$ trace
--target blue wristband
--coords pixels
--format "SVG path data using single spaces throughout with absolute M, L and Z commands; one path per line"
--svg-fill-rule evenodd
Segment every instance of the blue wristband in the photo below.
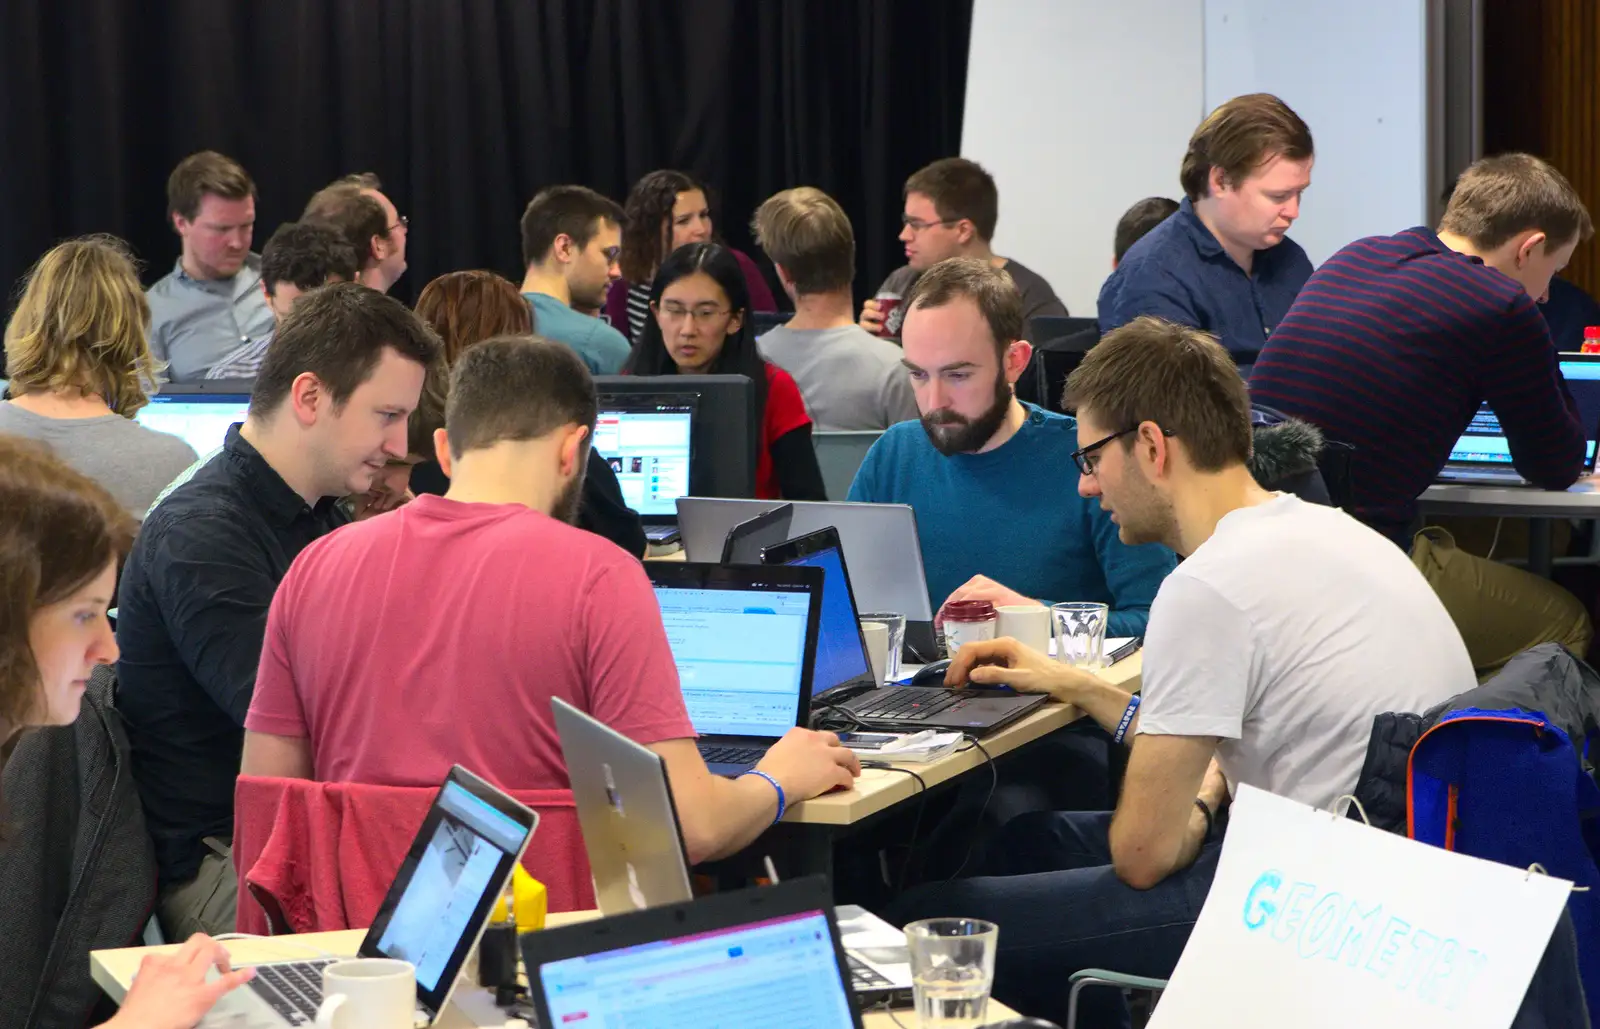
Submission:
M 1129 703 L 1122 716 L 1118 726 L 1113 735 L 1113 742 L 1118 745 L 1122 744 L 1141 702 L 1141 695 L 1133 694 Z
M 786 796 L 782 787 L 772 775 L 758 769 L 752 769 L 741 774 L 741 777 L 745 775 L 753 775 L 761 777 L 770 783 L 776 791 L 778 800 L 776 814 L 773 820 L 773 825 L 782 819 L 786 809 Z

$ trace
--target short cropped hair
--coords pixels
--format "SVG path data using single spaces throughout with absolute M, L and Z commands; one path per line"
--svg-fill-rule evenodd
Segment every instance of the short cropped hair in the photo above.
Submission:
M 754 238 L 774 263 L 782 266 L 794 282 L 795 291 L 802 295 L 830 292 L 850 288 L 855 276 L 855 242 L 851 222 L 838 203 L 821 190 L 813 187 L 800 187 L 780 192 L 767 200 L 756 211 L 751 225 Z
M 349 181 L 340 180 L 315 193 L 308 202 L 301 216 L 301 222 L 326 225 L 337 231 L 355 251 L 363 269 L 372 263 L 372 237 L 388 238 L 390 225 L 383 207 L 363 190 L 369 188 Z
M 1546 233 L 1545 251 L 1590 239 L 1594 232 L 1591 218 L 1578 194 L 1561 172 L 1548 163 L 1527 153 L 1510 153 L 1479 159 L 1458 176 L 1439 228 L 1466 238 L 1480 249 L 1493 250 L 1524 231 L 1537 230 Z
M 919 276 L 906 298 L 906 310 L 943 307 L 958 298 L 965 297 L 974 301 L 993 335 L 997 353 L 1002 359 L 1009 344 L 1024 337 L 1023 309 L 1020 293 L 1010 275 L 981 259 L 957 257 L 940 262 Z
M 996 184 L 988 172 L 977 163 L 963 158 L 943 158 L 933 162 L 914 173 L 906 180 L 903 195 L 907 196 L 914 192 L 929 196 L 941 219 L 951 221 L 965 219 L 973 223 L 978 237 L 987 242 L 993 238 L 998 218 L 998 196 Z
M 352 281 L 360 269 L 360 257 L 347 240 L 331 226 L 308 222 L 291 222 L 280 225 L 264 246 L 261 253 L 261 279 L 268 293 L 275 292 L 277 285 L 286 282 L 304 291 L 323 286 L 331 278 L 346 281 Z
M 76 389 L 100 395 L 114 412 L 130 418 L 145 406 L 161 366 L 149 349 L 150 308 L 134 262 L 124 242 L 114 237 L 101 235 L 68 240 L 47 251 L 28 273 L 18 304 L 4 331 L 4 348 L 13 396 Z
M 168 219 L 177 214 L 190 221 L 197 217 L 204 195 L 214 195 L 230 201 L 256 197 L 256 187 L 251 178 L 237 162 L 217 152 L 208 150 L 195 153 L 183 159 L 170 174 L 167 183 Z
M 1246 386 L 1232 357 L 1209 332 L 1143 315 L 1107 334 L 1068 377 L 1062 403 L 1068 410 L 1086 412 L 1110 431 L 1123 431 L 1150 420 L 1182 442 L 1197 471 L 1212 472 L 1249 461 L 1252 449 L 1250 404 Z M 1131 446 L 1133 437 L 1124 437 L 1123 446 Z
M 523 259 L 526 266 L 541 262 L 550 254 L 558 235 L 568 235 L 579 249 L 585 248 L 598 232 L 601 221 L 608 221 L 621 227 L 624 219 L 622 207 L 614 201 L 587 187 L 575 185 L 557 185 L 541 190 L 527 205 L 520 222 Z
M 1136 242 L 1180 208 L 1177 202 L 1165 197 L 1149 197 L 1135 203 L 1120 218 L 1115 229 L 1114 244 L 1114 260 L 1120 263 L 1128 251 Z
M 251 417 L 268 417 L 280 408 L 298 375 L 311 372 L 326 388 L 336 408 L 341 407 L 377 367 L 385 348 L 428 368 L 443 352 L 438 337 L 398 300 L 355 282 L 331 284 L 310 292 L 296 302 L 290 314 L 279 324 L 255 381 L 249 408 Z
M 597 413 L 595 384 L 587 368 L 569 346 L 536 336 L 499 336 L 468 347 L 453 372 L 445 415 L 451 455 L 458 460 L 465 452 L 487 448 L 502 441 L 520 441 L 540 438 L 566 425 L 584 426 L 592 439 Z
M 1307 124 L 1278 97 L 1264 92 L 1239 96 L 1228 100 L 1209 114 L 1192 135 L 1180 169 L 1180 182 L 1186 196 L 1193 202 L 1209 195 L 1209 179 L 1212 168 L 1220 169 L 1225 185 L 1238 186 L 1266 161 L 1279 156 L 1296 162 L 1314 157 L 1313 139 Z

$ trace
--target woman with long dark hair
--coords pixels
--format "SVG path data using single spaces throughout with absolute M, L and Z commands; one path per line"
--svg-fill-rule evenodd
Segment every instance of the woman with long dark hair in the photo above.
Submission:
M 118 566 L 129 550 L 138 523 L 108 490 L 37 445 L 14 436 L 0 435 L 0 767 L 9 756 L 19 733 L 31 726 L 67 725 L 77 719 L 89 678 L 96 666 L 115 662 L 119 654 L 107 615 L 115 588 Z M 223 994 L 251 978 L 252 971 L 229 972 L 225 949 L 203 934 L 196 934 L 176 954 L 147 956 L 118 1013 L 103 1029 L 187 1029 L 197 1024 Z M 0 847 L 17 846 L 31 827 L 7 825 Z M 213 966 L 225 973 L 210 983 L 205 976 Z
M 624 370 L 634 375 L 695 374 L 742 374 L 750 378 L 755 390 L 761 434 L 757 451 L 756 497 L 795 500 L 826 500 L 826 493 L 811 440 L 811 423 L 796 383 L 787 373 L 760 358 L 750 325 L 748 290 L 739 264 L 729 249 L 714 243 L 698 242 L 677 249 L 665 258 L 652 283 L 648 301 L 651 314 Z
M 619 259 L 622 278 L 611 284 L 604 309 L 609 322 L 637 343 L 648 321 L 650 285 L 665 258 L 683 245 L 716 241 L 707 190 L 691 176 L 678 170 L 662 169 L 641 177 L 631 190 L 625 204 L 625 222 Z M 740 267 L 746 283 L 751 310 L 759 312 L 777 311 L 776 301 L 757 263 L 745 253 L 728 248 Z

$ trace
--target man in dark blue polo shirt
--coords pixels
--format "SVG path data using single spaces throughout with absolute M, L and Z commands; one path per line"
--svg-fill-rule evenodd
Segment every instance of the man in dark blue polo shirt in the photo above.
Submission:
M 1485 401 L 1493 408 L 1507 437 L 1515 467 L 1528 481 L 1548 489 L 1565 489 L 1582 473 L 1588 432 L 1559 372 L 1555 347 L 1536 303 L 1545 299 L 1553 276 L 1594 229 L 1582 201 L 1559 171 L 1529 154 L 1508 154 L 1480 160 L 1461 174 L 1437 233 L 1422 225 L 1399 233 L 1356 240 L 1331 257 L 1312 276 L 1256 363 L 1250 385 L 1253 401 L 1319 426 L 1328 437 L 1356 447 L 1351 462 L 1351 514 L 1408 548 L 1417 525 L 1417 499 L 1443 468 L 1455 443 Z M 1476 666 L 1486 672 L 1533 643 L 1559 639 L 1582 656 L 1591 632 L 1588 614 L 1570 594 L 1530 574 L 1450 549 L 1448 560 L 1434 562 L 1432 539 L 1417 543 L 1413 554 L 1461 624 Z M 1450 597 L 1439 576 L 1449 569 L 1466 593 Z M 1480 610 L 1491 594 L 1512 601 L 1487 614 Z
M 1299 213 L 1301 195 L 1310 184 L 1315 149 L 1309 128 L 1285 103 L 1270 94 L 1251 94 L 1231 99 L 1211 113 L 1193 133 L 1179 173 L 1185 197 L 1177 210 L 1130 249 L 1103 286 L 1097 302 L 1100 331 L 1108 332 L 1143 314 L 1210 331 L 1237 358 L 1254 356 L 1277 326 L 1313 269 L 1303 250 L 1285 235 Z
M 271 599 L 293 560 L 305 546 L 348 521 L 337 498 L 368 491 L 387 462 L 407 457 L 408 416 L 418 403 L 426 366 L 439 356 L 438 338 L 399 302 L 359 284 L 339 282 L 305 295 L 281 326 L 259 372 L 246 421 L 230 429 L 223 450 L 150 512 L 123 572 L 118 602 L 118 702 L 132 747 L 132 768 L 156 851 L 159 876 L 158 916 L 169 940 L 233 930 L 237 879 L 231 859 L 234 785 Z

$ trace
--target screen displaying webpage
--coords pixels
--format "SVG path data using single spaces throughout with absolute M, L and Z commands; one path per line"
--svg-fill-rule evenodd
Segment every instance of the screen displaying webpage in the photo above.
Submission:
M 158 394 L 150 398 L 150 402 L 136 413 L 134 421 L 153 430 L 178 436 L 190 445 L 199 456 L 205 456 L 223 445 L 230 426 L 243 421 L 248 411 L 249 397 L 244 394 L 225 394 L 205 395 L 187 394 L 170 396 Z
M 655 590 L 691 722 L 699 735 L 781 736 L 796 725 L 810 602 L 810 593 L 745 589 L 676 588 L 658 585 Z
M 691 434 L 693 415 L 691 406 L 662 405 L 643 411 L 602 410 L 597 418 L 593 446 L 616 473 L 623 497 L 628 506 L 641 515 L 676 515 L 675 500 L 690 493 Z

